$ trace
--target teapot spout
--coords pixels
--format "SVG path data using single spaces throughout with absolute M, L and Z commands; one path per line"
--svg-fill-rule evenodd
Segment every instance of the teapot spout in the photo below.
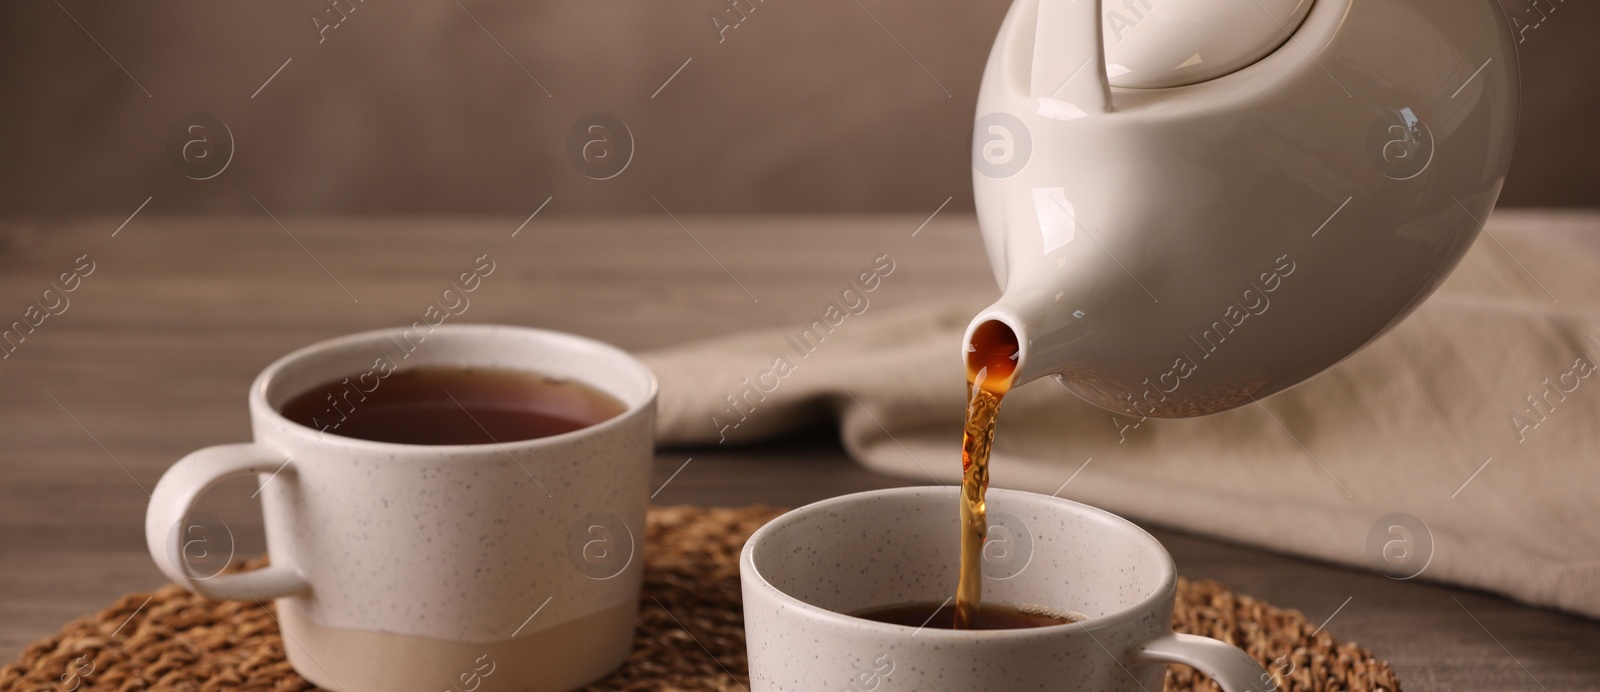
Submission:
M 1060 355 L 1065 344 L 1053 343 L 1061 337 L 1071 338 L 1070 334 L 1076 330 L 1053 328 L 1047 323 L 1058 311 L 1058 305 L 1047 296 L 1042 299 L 1023 295 L 1008 294 L 992 305 L 978 313 L 969 324 L 963 337 L 963 361 L 967 364 L 970 378 L 976 370 L 976 365 L 988 357 L 1013 352 L 1009 388 L 1014 388 L 1048 375 L 1057 374 L 1060 365 L 1054 355 Z

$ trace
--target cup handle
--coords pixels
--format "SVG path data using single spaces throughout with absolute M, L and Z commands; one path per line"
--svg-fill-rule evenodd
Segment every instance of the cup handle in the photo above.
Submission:
M 268 567 L 241 573 L 200 577 L 190 574 L 182 558 L 187 531 L 174 529 L 185 523 L 193 503 L 212 486 L 227 476 L 250 473 L 274 473 L 278 475 L 294 475 L 293 465 L 280 453 L 258 444 L 244 443 L 209 447 L 189 454 L 168 469 L 155 487 L 146 514 L 146 536 L 148 550 L 160 570 L 175 582 L 198 594 L 217 599 L 269 599 L 305 593 L 311 586 L 297 571 L 283 563 L 275 562 Z
M 1134 662 L 1143 664 L 1158 663 L 1179 663 L 1193 667 L 1214 679 L 1225 692 L 1272 692 L 1275 688 L 1273 679 L 1259 663 L 1242 650 L 1219 640 L 1194 635 L 1168 632 L 1156 636 L 1136 646 L 1131 652 Z

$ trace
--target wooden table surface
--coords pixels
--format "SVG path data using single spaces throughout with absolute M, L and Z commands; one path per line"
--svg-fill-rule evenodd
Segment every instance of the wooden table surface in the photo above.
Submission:
M 37 223 L 0 235 L 0 324 L 14 321 L 84 255 L 95 264 L 61 314 L 51 316 L 0 364 L 0 659 L 12 661 L 25 643 L 49 635 L 68 620 L 104 607 L 125 592 L 151 589 L 165 582 L 145 553 L 141 526 L 149 490 L 171 463 L 192 449 L 249 438 L 243 395 L 256 372 L 282 353 L 326 337 L 412 322 L 454 274 L 487 252 L 498 265 L 459 320 L 533 325 L 581 333 L 637 351 L 745 329 L 786 324 L 824 304 L 853 271 L 884 251 L 897 258 L 896 280 L 874 294 L 874 309 L 960 294 L 995 294 L 971 215 L 940 214 L 919 231 L 924 216 L 678 217 L 562 217 L 553 207 L 526 223 L 520 218 L 271 218 L 259 208 L 224 217 L 164 217 L 157 201 L 132 218 L 83 218 Z M 1196 537 L 1176 527 L 1149 527 L 1171 550 L 1186 577 L 1219 579 L 1243 593 L 1303 612 L 1341 639 L 1358 641 L 1395 665 L 1407 690 L 1600 690 L 1600 623 L 1524 606 L 1493 596 L 1421 582 L 1405 582 Z M 752 448 L 662 450 L 655 467 L 658 502 L 734 505 L 758 502 L 792 506 L 847 492 L 915 483 L 864 471 L 845 458 L 832 431 L 823 428 Z M 211 492 L 199 507 L 229 524 L 242 556 L 263 550 L 258 510 L 247 479 L 234 479 Z M 1491 226 L 1504 233 L 1541 221 L 1537 213 L 1498 214 Z M 694 463 L 667 479 L 692 455 Z

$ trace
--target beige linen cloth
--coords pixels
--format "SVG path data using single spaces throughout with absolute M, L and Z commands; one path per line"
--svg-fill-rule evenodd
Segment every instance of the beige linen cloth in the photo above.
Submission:
M 1600 618 L 1600 377 L 1594 376 L 1600 351 L 1600 227 L 1593 215 L 1499 215 L 1441 290 L 1394 330 L 1332 370 L 1259 404 L 1200 419 L 1135 421 L 1082 403 L 1052 379 L 1015 389 L 1002 406 L 991 469 L 993 485 L 1056 494 L 1143 520 L 1220 538 L 1366 569 L 1388 564 L 1419 577 L 1494 591 L 1526 602 Z M 959 483 L 964 374 L 959 355 L 963 328 L 984 302 L 939 303 L 849 317 L 806 359 L 797 358 L 784 329 L 734 336 L 657 352 L 646 357 L 661 379 L 659 435 L 662 444 L 732 444 L 773 435 L 821 415 L 838 416 L 847 451 L 866 467 L 926 482 Z M 795 366 L 720 443 L 719 425 L 740 422 L 724 398 L 772 367 L 777 354 L 787 354 Z M 1408 535 L 1405 522 L 1378 521 L 1398 511 L 1420 520 L 1422 535 Z

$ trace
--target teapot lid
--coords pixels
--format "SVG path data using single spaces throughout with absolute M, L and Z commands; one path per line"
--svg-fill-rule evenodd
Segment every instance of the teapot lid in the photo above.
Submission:
M 1107 73 L 1111 86 L 1125 88 L 1163 88 L 1183 86 L 1210 80 L 1239 70 L 1263 58 L 1289 40 L 1309 12 L 1314 0 L 1102 0 L 1103 37 Z

